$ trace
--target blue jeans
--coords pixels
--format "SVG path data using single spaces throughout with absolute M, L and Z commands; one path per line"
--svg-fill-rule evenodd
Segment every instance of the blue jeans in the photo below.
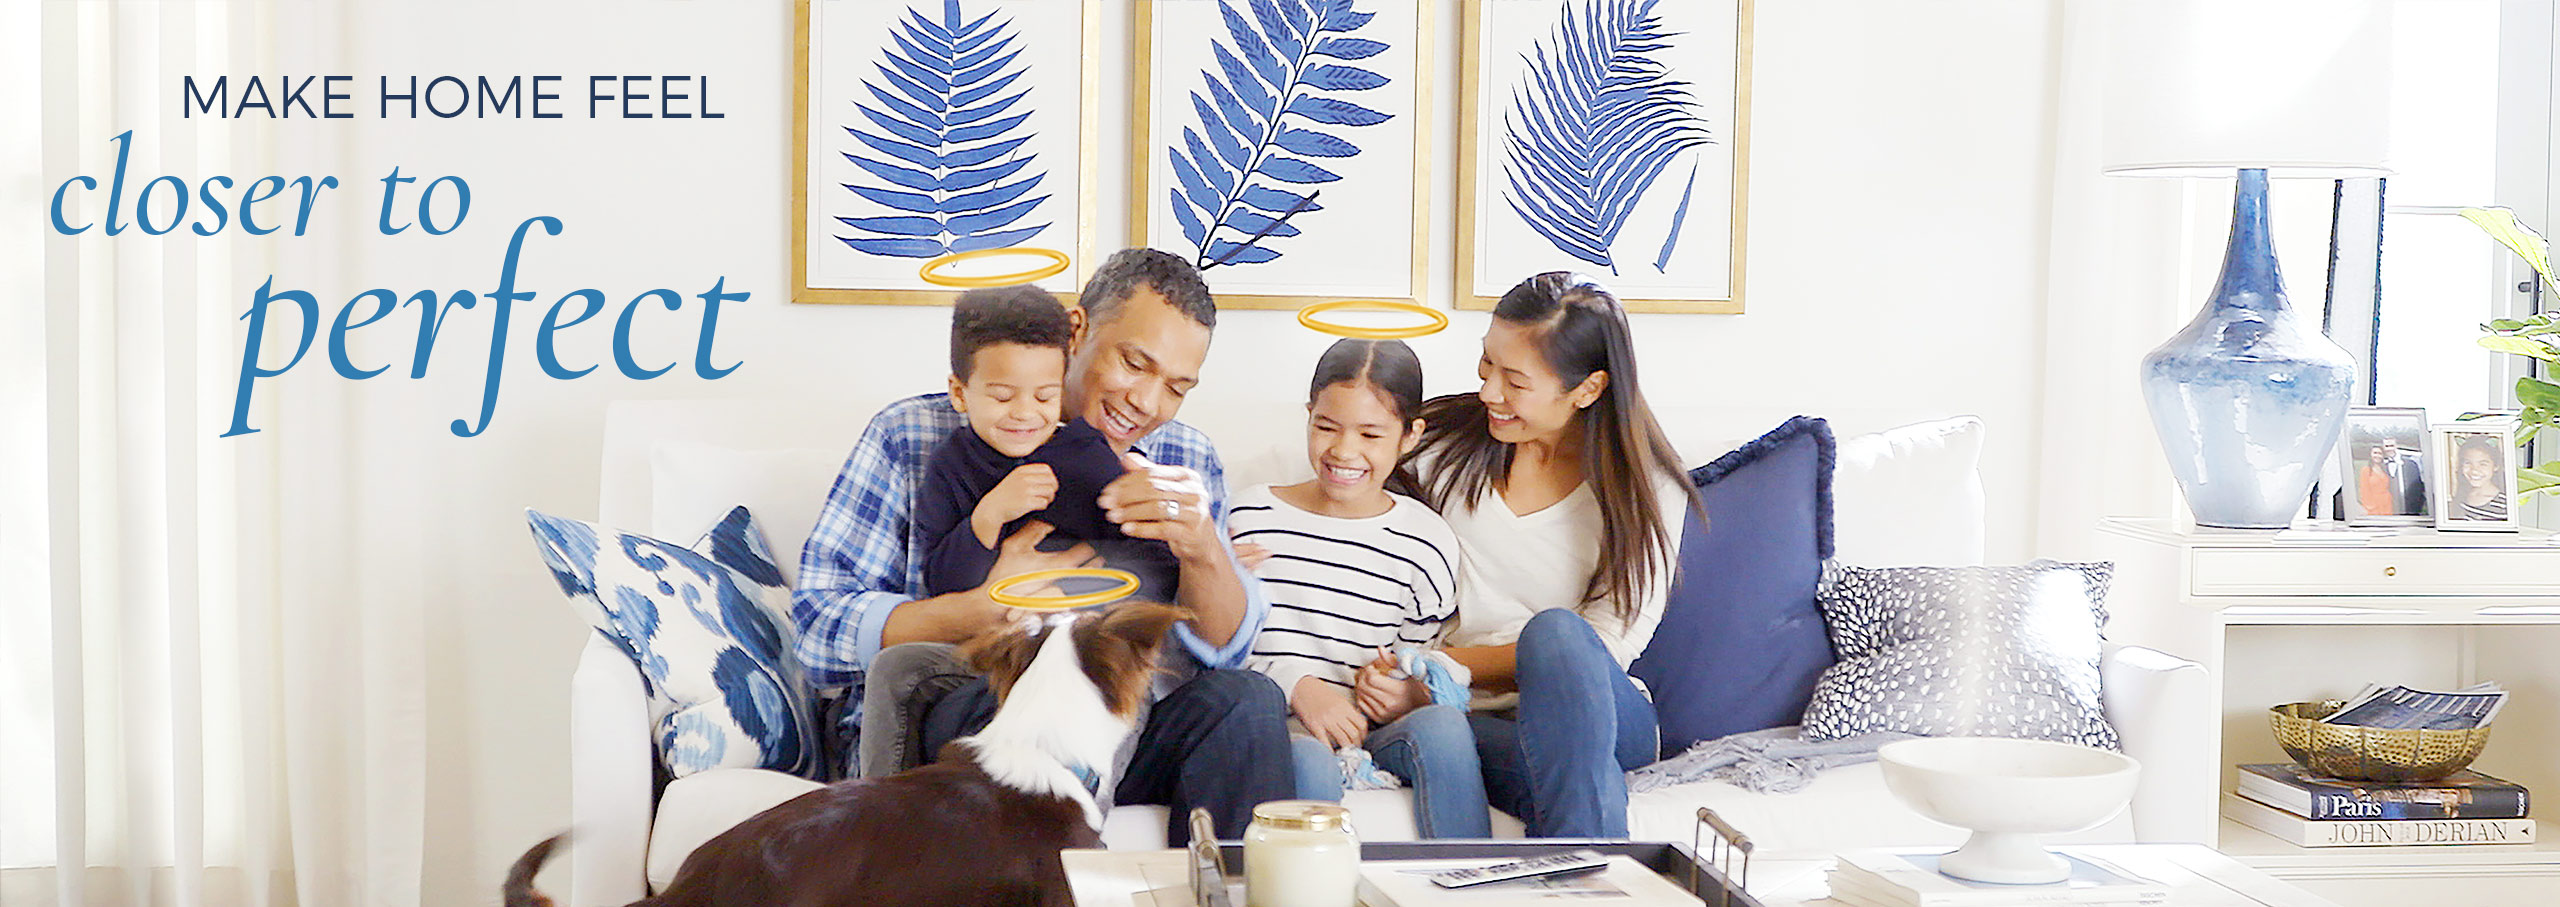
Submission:
M 1530 837 L 1623 839 L 1628 833 L 1625 772 L 1651 763 L 1659 757 L 1659 733 L 1654 709 L 1581 616 L 1566 608 L 1541 611 L 1526 624 L 1517 642 L 1516 673 L 1520 697 L 1515 719 L 1479 713 L 1471 719 L 1488 794 L 1495 806 L 1523 820 Z
M 1406 782 L 1414 791 L 1416 828 L 1422 838 L 1491 838 L 1491 831 L 1484 778 L 1465 711 L 1453 706 L 1429 704 L 1369 733 L 1363 744 L 1380 767 Z M 1293 735 L 1291 739 L 1299 797 L 1339 802 L 1346 786 L 1335 754 L 1313 737 Z

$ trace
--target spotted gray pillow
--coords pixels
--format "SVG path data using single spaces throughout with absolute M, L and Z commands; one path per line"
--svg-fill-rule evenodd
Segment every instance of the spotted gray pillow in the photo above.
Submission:
M 1933 736 L 1995 736 L 2060 741 L 2116 749 L 2116 732 L 2104 719 L 2100 697 L 2100 642 L 2112 564 L 2037 560 L 2021 566 L 1863 568 L 1828 562 L 1816 596 L 1840 660 L 1819 678 L 1802 723 L 1805 738 L 1828 741 L 1881 730 Z

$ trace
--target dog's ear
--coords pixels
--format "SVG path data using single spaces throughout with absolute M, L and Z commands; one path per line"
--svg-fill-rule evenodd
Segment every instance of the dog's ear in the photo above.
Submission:
M 1007 696 L 1012 685 L 1022 676 L 1038 653 L 1049 632 L 1045 623 L 1025 619 L 1012 622 L 987 631 L 963 643 L 958 655 L 974 670 L 987 677 L 1000 701 Z
M 1156 656 L 1174 622 L 1193 616 L 1188 609 L 1153 602 L 1133 601 L 1113 606 L 1098 616 L 1080 621 L 1074 629 L 1079 658 L 1086 676 L 1104 696 L 1114 715 L 1133 716 L 1155 672 Z

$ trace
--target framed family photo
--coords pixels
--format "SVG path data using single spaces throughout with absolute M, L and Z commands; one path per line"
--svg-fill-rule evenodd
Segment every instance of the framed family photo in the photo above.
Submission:
M 2431 453 L 2437 462 L 2436 528 L 2443 530 L 2515 531 L 2521 528 L 2520 508 L 2514 502 L 2517 479 L 2517 420 L 2507 415 L 2437 425 L 2435 429 L 2436 446 Z
M 2431 477 L 2428 454 L 2428 421 L 2423 408 L 2373 407 L 2350 407 L 2338 448 L 2343 478 L 2340 512 L 2351 526 L 2427 525 L 2432 522 Z
M 1429 215 L 1428 133 L 1430 28 L 1436 5 L 1428 0 L 1138 0 L 1136 16 L 1131 190 L 1131 242 L 1180 254 L 1200 268 L 1222 308 L 1295 308 L 1324 299 L 1369 298 L 1419 302 L 1425 296 Z
M 1456 291 L 1459 308 L 1488 310 L 1508 288 L 1534 273 L 1566 269 L 1591 274 L 1612 288 L 1632 312 L 1743 312 L 1743 273 L 1748 161 L 1753 0 L 1467 0 L 1462 12 Z
M 1096 212 L 1100 0 L 799 0 L 792 217 L 793 302 L 946 305 L 957 293 L 922 280 L 920 266 L 946 254 L 1008 248 L 1052 250 L 1071 259 L 1067 270 L 1036 283 L 1067 297 L 1079 288 L 1096 243 L 1090 227 Z

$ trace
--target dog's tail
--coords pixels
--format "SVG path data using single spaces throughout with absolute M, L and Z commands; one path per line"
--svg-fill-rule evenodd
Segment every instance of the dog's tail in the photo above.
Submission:
M 553 907 L 553 900 L 533 888 L 534 879 L 557 846 L 565 842 L 570 835 L 564 832 L 534 845 L 512 865 L 502 887 L 503 907 Z

